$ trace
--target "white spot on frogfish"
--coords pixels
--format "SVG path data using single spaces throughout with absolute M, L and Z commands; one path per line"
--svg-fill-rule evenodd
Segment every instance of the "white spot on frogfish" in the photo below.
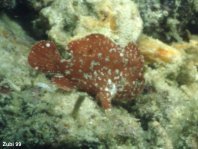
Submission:
M 45 46 L 49 48 L 51 46 L 50 43 L 46 43 L 46 45 Z

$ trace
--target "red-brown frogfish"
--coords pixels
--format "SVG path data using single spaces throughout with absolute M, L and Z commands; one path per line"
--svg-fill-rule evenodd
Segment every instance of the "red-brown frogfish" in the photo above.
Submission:
M 68 45 L 68 51 L 71 55 L 71 59 L 63 59 L 57 49 L 54 43 L 50 41 L 40 41 L 33 46 L 29 54 L 28 61 L 31 66 L 35 69 L 41 71 L 45 73 L 53 73 L 52 82 L 56 84 L 60 88 L 69 91 L 76 89 L 77 90 L 83 91 L 88 93 L 100 101 L 101 104 L 104 109 L 109 109 L 111 106 L 111 100 L 130 100 L 135 98 L 141 91 L 143 87 L 144 82 L 143 73 L 143 65 L 144 61 L 137 47 L 133 43 L 129 43 L 125 48 L 123 48 L 116 44 L 108 38 L 101 34 L 92 34 L 83 38 L 71 41 Z

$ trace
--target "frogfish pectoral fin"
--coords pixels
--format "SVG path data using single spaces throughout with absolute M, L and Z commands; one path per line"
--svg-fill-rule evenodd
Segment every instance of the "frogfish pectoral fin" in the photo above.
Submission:
M 60 77 L 54 77 L 50 80 L 55 84 L 56 84 L 57 87 L 63 90 L 67 91 L 71 91 L 75 89 L 76 88 L 75 84 L 66 78 L 67 77 L 62 76 Z
M 103 91 L 99 92 L 96 96 L 96 99 L 98 99 L 102 107 L 106 110 L 111 108 L 111 101 L 110 94 L 108 92 Z
M 35 69 L 39 70 L 43 72 L 60 72 L 64 71 L 61 64 L 61 58 L 59 53 L 54 43 L 50 41 L 44 41 L 44 40 L 36 43 L 32 48 L 30 54 L 29 52 L 28 60 L 29 64 Z

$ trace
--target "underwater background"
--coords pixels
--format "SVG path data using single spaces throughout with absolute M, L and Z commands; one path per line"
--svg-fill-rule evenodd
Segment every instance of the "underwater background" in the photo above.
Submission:
M 75 148 L 110 149 L 157 149 L 161 148 L 166 149 L 198 149 L 198 143 L 198 24 L 198 0 L 85 0 L 0 0 L 0 148 L 22 147 L 27 149 L 38 148 L 64 148 L 71 149 Z M 112 107 L 106 110 L 102 108 L 95 98 L 85 92 L 80 91 L 76 91 L 67 92 L 60 89 L 50 81 L 51 74 L 45 74 L 32 68 L 28 62 L 28 56 L 33 45 L 40 40 L 51 40 L 56 44 L 62 57 L 69 57 L 68 53 L 64 51 L 69 42 L 82 38 L 90 34 L 103 34 L 119 46 L 124 47 L 130 42 L 135 43 L 144 57 L 143 73 L 145 82 L 141 93 L 132 100 L 128 101 L 112 101 Z

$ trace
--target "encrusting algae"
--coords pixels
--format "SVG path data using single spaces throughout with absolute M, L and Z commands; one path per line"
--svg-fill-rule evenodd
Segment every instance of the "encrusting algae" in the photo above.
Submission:
M 155 39 L 151 37 L 145 35 L 141 35 L 137 43 L 139 48 L 141 52 L 144 56 L 145 60 L 148 62 L 167 63 L 171 63 L 178 62 L 182 60 L 182 52 L 176 48 L 173 47 L 157 39 Z
M 79 39 L 72 41 L 68 44 L 68 49 L 71 55 L 71 59 L 62 59 L 54 43 L 50 41 L 41 41 L 37 43 L 33 46 L 28 58 L 29 63 L 33 68 L 46 73 L 54 73 L 52 78 L 52 82 L 56 84 L 60 88 L 69 91 L 77 89 L 78 90 L 87 92 L 98 99 L 104 109 L 109 109 L 111 106 L 111 99 L 131 100 L 140 93 L 143 87 L 144 82 L 143 73 L 143 65 L 144 61 L 143 57 L 139 52 L 138 48 L 133 43 L 129 43 L 125 48 L 121 48 L 108 38 L 101 34 L 91 34 L 81 39 Z

